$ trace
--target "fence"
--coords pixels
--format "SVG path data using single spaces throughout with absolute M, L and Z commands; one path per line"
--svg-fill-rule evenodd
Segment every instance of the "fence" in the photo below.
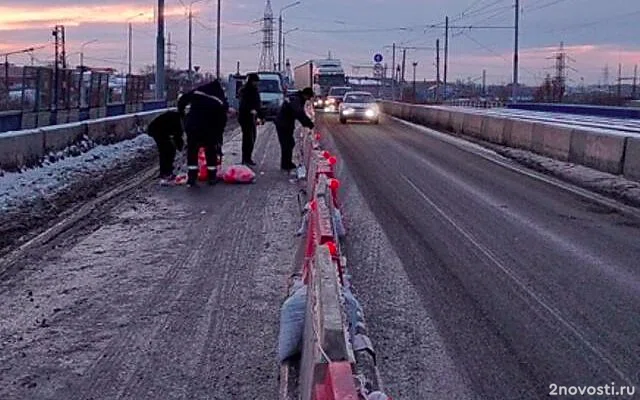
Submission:
M 0 132 L 33 128 L 47 125 L 79 121 L 94 118 L 119 115 L 132 112 L 152 110 L 167 107 L 167 100 L 157 101 L 152 90 L 153 76 L 134 75 L 118 76 L 108 71 L 90 71 L 78 69 L 60 69 L 56 71 L 48 67 L 25 66 L 21 67 L 12 66 L 6 69 L 0 88 Z M 181 89 L 181 82 L 177 80 L 167 79 L 167 98 L 174 100 Z

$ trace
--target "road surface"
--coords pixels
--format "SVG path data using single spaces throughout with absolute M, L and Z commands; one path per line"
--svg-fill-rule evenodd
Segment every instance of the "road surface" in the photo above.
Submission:
M 255 185 L 222 185 L 189 189 L 185 187 L 163 188 L 150 181 L 128 195 L 120 198 L 112 209 L 97 211 L 82 229 L 73 228 L 26 257 L 16 269 L 4 275 L 0 284 L 0 399 L 22 400 L 51 399 L 132 399 L 276 399 L 278 386 L 278 369 L 276 353 L 280 306 L 285 296 L 286 280 L 292 271 L 296 247 L 294 236 L 299 224 L 296 187 L 279 170 L 279 148 L 272 126 L 260 130 L 255 156 L 258 171 L 263 171 Z M 225 147 L 226 157 L 238 160 L 239 141 L 237 137 Z
M 324 116 L 320 129 L 328 147 L 335 147 L 344 163 L 340 175 L 345 181 L 345 215 L 350 228 L 347 254 L 354 276 L 354 286 L 362 298 L 376 348 L 381 355 L 381 371 L 387 388 L 394 398 L 429 398 L 530 399 L 543 398 L 551 393 L 551 385 L 594 386 L 615 383 L 616 387 L 640 382 L 640 220 L 537 179 L 499 165 L 492 159 L 506 160 L 456 139 L 389 119 L 375 125 L 337 123 L 335 116 Z M 348 191 L 355 183 L 358 193 Z

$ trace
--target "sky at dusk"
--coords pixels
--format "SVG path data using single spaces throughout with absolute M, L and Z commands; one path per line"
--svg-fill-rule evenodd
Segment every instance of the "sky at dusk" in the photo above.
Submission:
M 325 57 L 330 50 L 334 57 L 342 59 L 348 74 L 354 72 L 351 65 L 371 65 L 373 53 L 381 52 L 391 64 L 391 43 L 418 48 L 407 50 L 407 70 L 411 79 L 411 63 L 417 60 L 417 79 L 435 78 L 435 42 L 438 37 L 444 46 L 444 19 L 448 14 L 451 24 L 449 79 L 478 80 L 486 68 L 488 83 L 509 83 L 512 78 L 513 29 L 468 29 L 469 26 L 490 27 L 509 27 L 513 25 L 514 0 L 301 0 L 301 5 L 284 10 L 285 31 L 298 28 L 286 35 L 286 56 L 296 65 L 310 58 Z M 640 62 L 640 2 L 627 0 L 521 0 L 520 69 L 521 82 L 538 85 L 547 73 L 553 73 L 553 56 L 562 41 L 571 59 L 569 77 L 575 82 L 597 83 L 604 80 L 604 69 L 608 64 L 610 82 L 617 78 L 618 64 L 623 63 L 623 76 L 633 76 L 633 67 Z M 133 17 L 134 71 L 155 62 L 155 45 L 154 0 L 20 0 L 0 0 L 0 53 L 35 46 L 47 46 L 34 53 L 34 63 L 45 63 L 53 59 L 52 26 L 61 22 L 66 28 L 68 58 L 71 65 L 78 65 L 81 43 L 98 39 L 85 47 L 85 64 L 98 67 L 112 66 L 124 71 L 127 67 L 127 19 Z M 266 0 L 222 0 L 222 67 L 224 75 L 235 71 L 236 61 L 240 61 L 242 70 L 255 69 L 259 62 L 261 34 L 259 30 Z M 212 72 L 215 65 L 215 18 L 216 0 L 202 0 L 194 3 L 194 64 Z M 187 66 L 187 19 L 184 5 L 191 0 L 166 0 L 166 29 L 176 47 L 175 59 L 178 67 Z M 272 1 L 275 16 L 292 0 Z M 28 56 L 19 55 L 9 58 L 13 63 L 32 63 Z

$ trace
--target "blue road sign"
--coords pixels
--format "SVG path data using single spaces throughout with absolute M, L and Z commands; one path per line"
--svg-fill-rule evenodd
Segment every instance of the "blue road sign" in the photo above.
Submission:
M 379 63 L 383 61 L 383 55 L 378 53 L 374 55 L 374 62 Z

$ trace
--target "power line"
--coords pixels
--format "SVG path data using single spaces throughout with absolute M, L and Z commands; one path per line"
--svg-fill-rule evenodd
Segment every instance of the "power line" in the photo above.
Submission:
M 549 2 L 542 4 L 538 4 L 538 6 L 533 8 L 525 9 L 525 11 L 531 12 L 536 11 L 553 6 L 554 5 L 567 1 L 569 0 L 553 0 Z

